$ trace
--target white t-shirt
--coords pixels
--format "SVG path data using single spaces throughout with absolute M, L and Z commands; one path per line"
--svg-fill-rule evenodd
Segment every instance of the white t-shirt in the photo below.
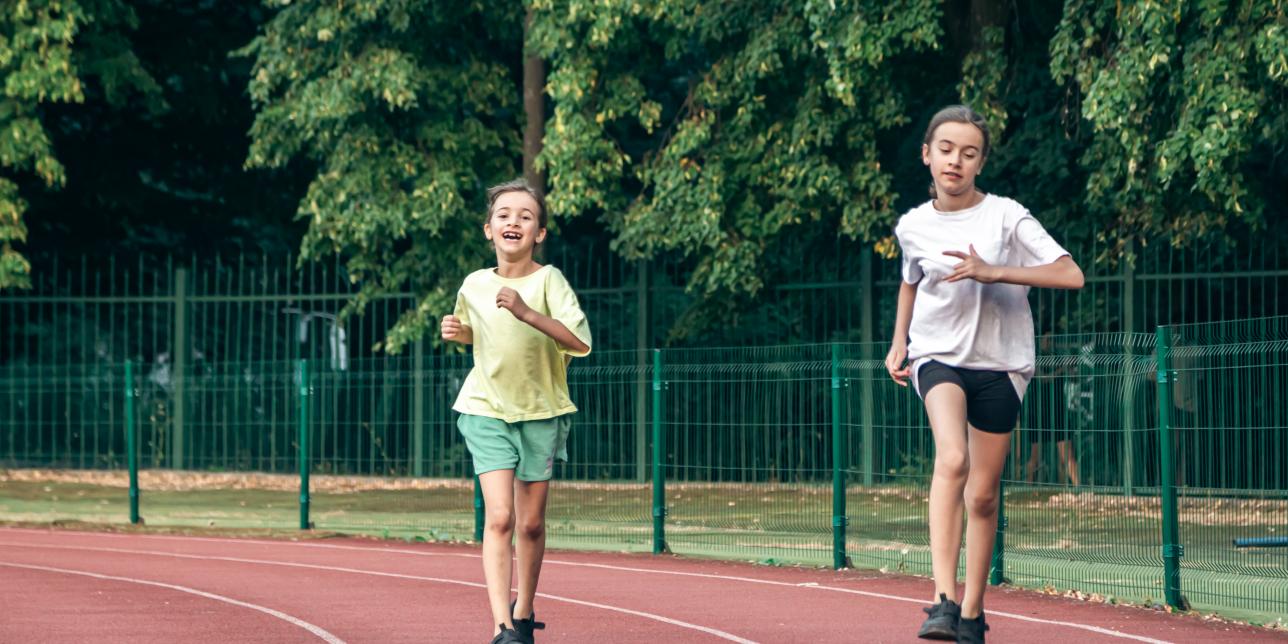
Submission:
M 1035 357 L 1034 326 L 1027 296 L 1030 287 L 1003 283 L 985 284 L 969 279 L 951 283 L 944 281 L 961 259 L 943 254 L 947 250 L 969 253 L 969 245 L 989 264 L 1022 267 L 1031 267 L 1049 264 L 1068 254 L 1024 207 L 1014 200 L 989 194 L 973 208 L 950 212 L 937 211 L 931 200 L 911 210 L 901 218 L 895 230 L 902 252 L 902 273 L 904 281 L 918 286 L 909 333 L 909 359 L 913 366 L 914 388 L 919 369 L 931 359 L 954 367 L 1007 372 L 1021 400 L 1034 373 Z

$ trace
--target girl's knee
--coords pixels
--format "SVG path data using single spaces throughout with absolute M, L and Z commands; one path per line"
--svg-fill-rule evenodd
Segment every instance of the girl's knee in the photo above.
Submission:
M 545 532 L 545 523 L 543 519 L 538 518 L 534 519 L 526 519 L 520 522 L 517 527 L 520 537 L 526 540 L 533 541 L 538 540 L 544 536 Z
M 514 514 L 508 510 L 503 511 L 490 509 L 486 511 L 485 522 L 485 526 L 488 531 L 500 534 L 508 534 L 512 532 L 515 526 Z
M 965 451 L 947 450 L 935 453 L 934 473 L 936 476 L 954 479 L 963 479 L 968 475 L 969 461 Z
M 997 512 L 998 506 L 998 494 L 996 489 L 986 489 L 972 490 L 968 489 L 966 495 L 966 504 L 968 512 L 977 516 L 989 516 Z

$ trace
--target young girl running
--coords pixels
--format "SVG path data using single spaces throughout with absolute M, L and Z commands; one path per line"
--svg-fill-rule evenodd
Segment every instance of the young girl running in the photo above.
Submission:
M 885 367 L 896 383 L 906 386 L 909 377 L 925 405 L 935 441 L 936 455 L 929 500 L 929 528 L 936 601 L 918 634 L 922 638 L 984 643 L 983 595 L 995 537 L 1000 479 L 1023 396 L 1035 366 L 1034 326 L 1026 295 L 1030 287 L 1079 289 L 1085 278 L 1069 255 L 1018 202 L 979 191 L 974 183 L 990 152 L 988 127 L 982 117 L 966 106 L 951 106 L 934 115 L 925 134 L 921 155 L 932 176 L 932 200 L 906 213 L 895 227 L 903 258 L 895 328 Z M 962 505 L 967 508 L 965 593 L 957 603 L 957 572 L 962 533 Z
M 488 189 L 488 215 L 482 231 L 495 248 L 498 266 L 470 273 L 459 290 L 454 313 L 443 318 L 440 333 L 444 340 L 473 345 L 474 366 L 465 381 L 453 408 L 462 414 L 458 421 L 479 478 L 486 508 L 483 561 L 493 624 L 497 624 L 491 644 L 533 643 L 533 631 L 545 625 L 536 621 L 533 603 L 544 553 L 546 500 L 555 458 L 567 460 L 565 445 L 571 425 L 571 414 L 577 411 L 569 396 L 565 369 L 572 356 L 582 357 L 590 353 L 591 337 L 588 322 L 571 287 L 558 269 L 533 261 L 534 248 L 546 238 L 547 214 L 543 197 L 520 179 Z M 517 599 L 511 601 L 512 558 L 510 545 L 517 525 Z

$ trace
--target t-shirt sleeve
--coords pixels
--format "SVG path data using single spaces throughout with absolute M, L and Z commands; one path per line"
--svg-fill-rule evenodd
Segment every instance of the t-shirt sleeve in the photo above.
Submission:
M 458 291 L 453 315 L 458 318 L 463 326 L 469 327 L 471 326 L 467 303 L 465 298 L 464 286 Z
M 1021 266 L 1028 267 L 1047 265 L 1070 253 L 1054 240 L 1041 224 L 1031 214 L 1025 213 L 1016 221 L 1014 236 L 1020 250 Z
M 895 230 L 896 237 L 900 245 L 901 257 L 901 271 L 903 282 L 910 284 L 917 284 L 923 277 L 923 272 L 919 263 L 911 251 L 907 238 L 906 225 L 902 220 Z
M 561 272 L 552 269 L 546 283 L 546 297 L 551 317 L 562 324 L 588 348 L 586 352 L 576 352 L 560 345 L 561 352 L 576 357 L 583 357 L 589 354 L 592 343 L 592 336 L 587 318 L 580 306 L 575 293 Z

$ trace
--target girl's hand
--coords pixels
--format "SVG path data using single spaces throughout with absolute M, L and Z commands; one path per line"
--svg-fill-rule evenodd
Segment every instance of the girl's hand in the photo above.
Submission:
M 907 386 L 911 373 L 911 366 L 905 364 L 907 356 L 907 346 L 896 343 L 892 345 L 888 353 L 885 361 L 885 365 L 889 374 L 893 381 L 902 386 Z
M 958 251 L 947 251 L 943 254 L 963 260 L 963 261 L 953 267 L 953 272 L 944 281 L 954 282 L 966 279 L 973 279 L 978 282 L 987 284 L 997 282 L 1000 278 L 1000 268 L 987 263 L 977 254 L 972 243 L 969 247 L 969 254 Z
M 458 341 L 462 333 L 462 324 L 459 318 L 453 315 L 447 315 L 442 318 L 441 325 L 441 336 L 444 341 Z
M 503 287 L 498 293 L 496 297 L 496 303 L 498 308 L 504 308 L 509 310 L 514 317 L 522 321 L 526 319 L 527 314 L 531 311 L 530 307 L 526 304 L 518 292 L 511 288 L 507 287 Z

